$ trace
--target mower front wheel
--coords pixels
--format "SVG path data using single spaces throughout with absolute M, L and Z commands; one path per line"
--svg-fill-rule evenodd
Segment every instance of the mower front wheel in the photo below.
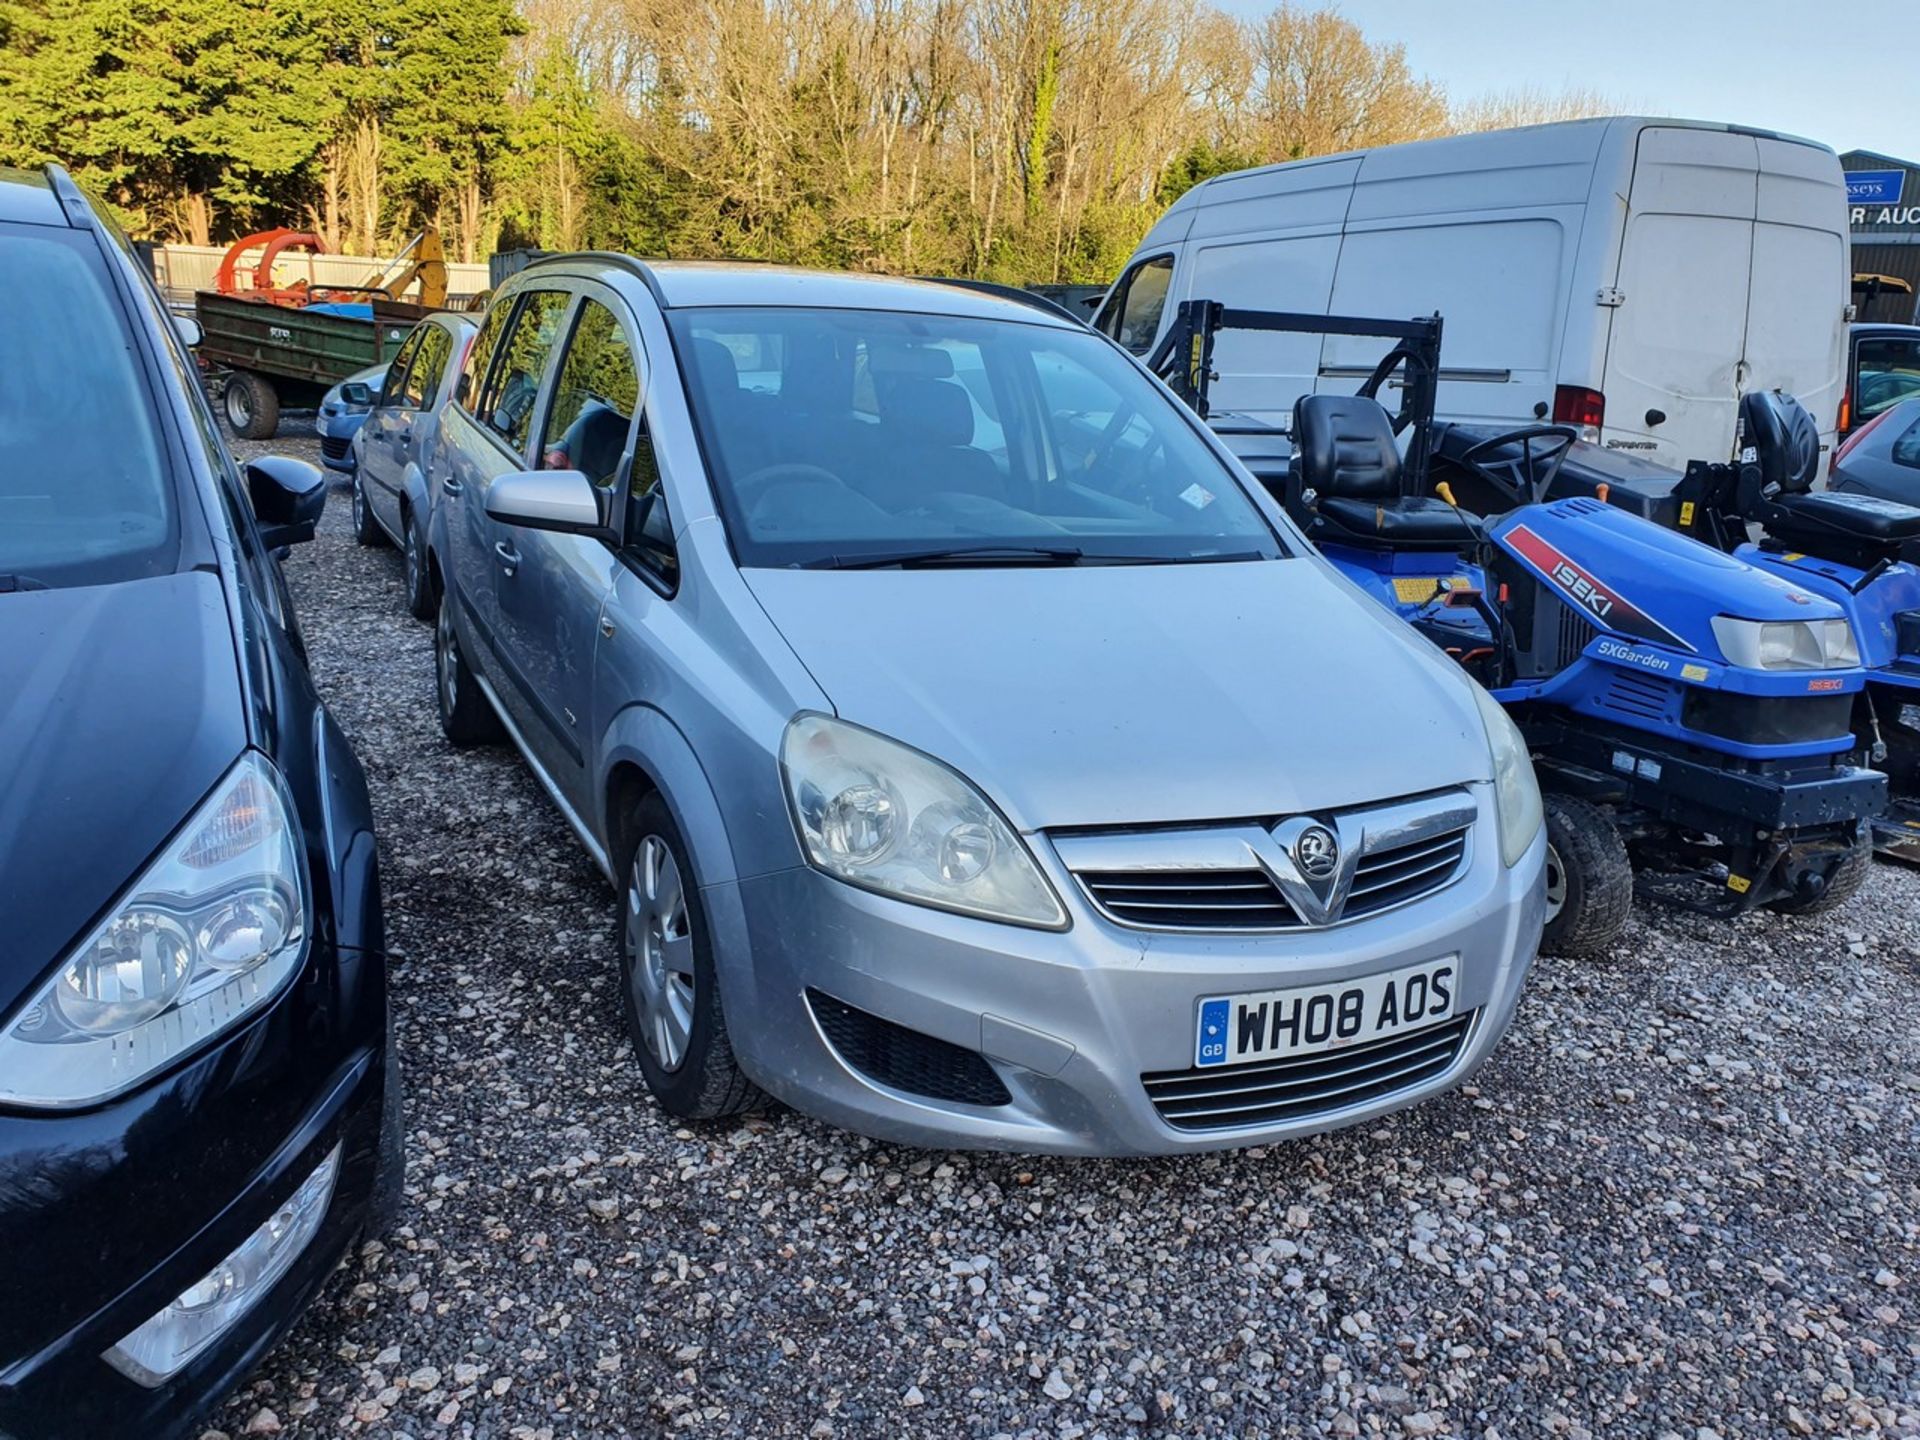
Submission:
M 1633 898 L 1633 874 L 1626 847 L 1606 813 L 1589 802 L 1565 795 L 1548 795 L 1543 798 L 1548 843 L 1547 866 L 1548 911 L 1541 944 L 1541 952 L 1574 959 L 1607 951 L 1626 924 Z

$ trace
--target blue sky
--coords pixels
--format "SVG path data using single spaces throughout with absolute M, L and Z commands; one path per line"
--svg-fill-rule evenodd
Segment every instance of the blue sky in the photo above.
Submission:
M 1546 90 L 1581 84 L 1619 100 L 1622 111 L 1743 123 L 1815 138 L 1840 151 L 1861 147 L 1920 162 L 1920 2 L 1904 0 L 1585 0 L 1334 0 L 1334 6 L 1373 39 L 1403 42 L 1411 65 L 1461 99 L 1530 83 Z M 1247 16 L 1273 8 L 1266 0 L 1222 0 L 1227 10 Z

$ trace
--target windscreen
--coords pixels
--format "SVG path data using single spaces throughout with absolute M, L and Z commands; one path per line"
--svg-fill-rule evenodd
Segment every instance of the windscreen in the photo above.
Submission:
M 860 310 L 713 308 L 669 312 L 707 462 L 737 555 L 744 566 L 850 567 L 938 558 L 942 563 L 1013 564 L 1030 557 L 1091 564 L 1270 559 L 1285 553 L 1272 529 L 1184 412 L 1108 342 L 1090 332 L 1008 321 Z
M 51 227 L 0 224 L 0 461 L 0 591 L 101 583 L 170 571 L 178 559 L 178 534 L 174 495 L 129 334 L 92 235 Z

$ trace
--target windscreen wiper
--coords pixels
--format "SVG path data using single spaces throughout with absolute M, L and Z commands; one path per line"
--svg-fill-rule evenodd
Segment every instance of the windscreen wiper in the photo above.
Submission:
M 968 545 L 851 556 L 832 556 L 817 564 L 819 568 L 857 569 L 911 568 L 919 566 L 980 564 L 985 565 L 1072 565 L 1084 559 L 1084 550 L 1076 546 L 1041 547 L 1016 545 Z
M 49 588 L 45 583 L 27 575 L 0 573 L 0 593 L 9 593 L 21 591 L 43 591 Z

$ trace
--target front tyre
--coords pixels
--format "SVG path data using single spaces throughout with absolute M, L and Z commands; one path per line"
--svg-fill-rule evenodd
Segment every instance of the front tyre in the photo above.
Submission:
M 363 472 L 356 468 L 351 480 L 351 516 L 355 540 L 362 546 L 374 547 L 384 544 L 386 539 L 367 502 L 364 489 Z
M 1541 944 L 1542 953 L 1571 958 L 1592 957 L 1608 949 L 1626 924 L 1633 898 L 1633 873 L 1625 845 L 1605 812 L 1591 803 L 1564 795 L 1547 795 L 1543 799 L 1547 834 L 1547 917 Z
M 422 621 L 434 621 L 438 607 L 417 522 L 410 510 L 403 513 L 403 544 L 405 603 L 409 614 Z
M 454 746 L 464 748 L 490 743 L 502 738 L 502 727 L 464 657 L 453 627 L 452 606 L 443 599 L 435 628 L 435 665 L 438 708 L 442 731 Z
M 393 1032 L 394 1022 L 390 1014 L 385 1051 L 382 1100 L 375 1179 L 370 1198 L 363 1239 L 371 1240 L 385 1236 L 397 1226 L 404 1196 L 405 1156 L 405 1130 L 403 1114 L 403 1088 L 398 1049 Z
M 637 838 L 626 868 L 621 907 L 620 951 L 623 995 L 628 1028 L 644 1078 L 663 1108 L 677 1118 L 706 1120 L 740 1112 L 759 1104 L 762 1095 L 737 1065 L 727 1028 L 705 909 L 686 847 L 663 800 L 650 794 L 634 809 L 628 833 Z

